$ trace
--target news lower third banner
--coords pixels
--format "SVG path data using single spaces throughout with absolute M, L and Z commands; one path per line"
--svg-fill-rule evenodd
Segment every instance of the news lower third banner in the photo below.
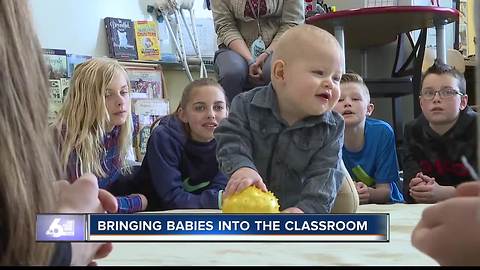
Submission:
M 100 214 L 78 215 L 65 215 L 45 214 L 37 215 L 37 241 L 55 242 L 60 241 L 98 241 L 125 242 L 129 241 L 180 242 L 210 241 L 219 242 L 290 242 L 388 242 L 390 237 L 390 227 L 388 214 L 249 214 L 159 214 Z

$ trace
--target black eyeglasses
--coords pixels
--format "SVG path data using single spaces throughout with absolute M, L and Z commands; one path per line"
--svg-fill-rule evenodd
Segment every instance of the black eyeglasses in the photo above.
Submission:
M 433 89 L 428 88 L 421 91 L 421 97 L 425 99 L 426 100 L 433 100 L 436 94 L 438 93 L 438 94 L 441 99 L 448 98 L 452 97 L 456 95 L 464 96 L 466 94 L 461 93 L 458 89 L 454 89 L 449 87 L 444 87 L 446 88 L 441 88 L 440 90 L 436 91 Z

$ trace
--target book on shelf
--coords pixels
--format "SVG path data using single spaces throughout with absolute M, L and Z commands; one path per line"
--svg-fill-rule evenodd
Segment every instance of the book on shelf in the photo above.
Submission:
M 48 123 L 51 124 L 55 121 L 60 110 L 63 105 L 64 104 L 60 103 L 49 102 L 48 107 Z
M 61 81 L 60 79 L 51 79 L 49 80 L 50 86 L 49 85 L 50 91 L 50 101 L 53 103 L 57 103 L 62 104 L 63 102 L 63 91 Z
M 150 134 L 151 125 L 159 118 L 169 114 L 169 104 L 168 100 L 164 99 L 133 99 L 132 102 L 132 116 L 134 127 L 133 135 L 134 147 L 137 161 L 141 162 L 146 152 L 147 145 Z
M 166 87 L 162 69 L 158 63 L 146 61 L 146 62 L 131 60 L 118 61 L 124 66 L 127 71 L 131 89 L 131 103 L 133 126 L 133 141 L 136 159 L 137 162 L 141 162 L 146 152 L 147 143 L 150 136 L 150 129 L 155 120 L 168 114 L 170 110 Z
M 65 102 L 65 99 L 67 95 L 69 87 L 70 87 L 70 78 L 61 78 L 60 81 L 60 85 L 62 96 L 62 103 Z
M 68 78 L 71 78 L 73 75 L 74 70 L 77 65 L 87 61 L 88 60 L 92 58 L 92 56 L 87 55 L 71 54 L 67 54 L 67 74 Z
M 49 93 L 48 116 L 48 122 L 51 123 L 54 121 L 59 111 L 63 104 L 65 95 L 68 90 L 68 86 L 69 82 L 68 78 L 67 54 L 65 49 L 54 49 L 44 48 L 42 49 L 45 62 L 47 67 L 49 80 Z
M 160 46 L 158 34 L 157 25 L 154 21 L 134 21 L 135 36 L 136 40 L 138 60 L 160 61 Z
M 47 66 L 48 74 L 49 79 L 58 79 L 67 77 L 67 55 L 66 50 L 62 49 L 48 49 L 44 48 L 43 53 L 44 59 Z
M 50 91 L 48 111 L 48 120 L 51 124 L 55 119 L 60 109 L 65 101 L 66 96 L 68 91 L 70 80 L 69 78 L 61 78 L 59 79 L 49 79 L 49 91 Z
M 51 123 L 54 121 L 63 103 L 63 93 L 62 84 L 60 79 L 49 79 L 49 88 L 50 92 L 48 110 L 48 122 Z
M 132 20 L 128 19 L 108 17 L 104 17 L 104 22 L 106 30 L 106 36 L 109 52 L 110 57 L 118 59 L 138 59 L 136 46 L 134 24 Z
M 162 72 L 158 70 L 145 69 L 141 69 L 127 68 L 127 71 L 131 87 L 131 98 L 163 98 L 163 83 Z

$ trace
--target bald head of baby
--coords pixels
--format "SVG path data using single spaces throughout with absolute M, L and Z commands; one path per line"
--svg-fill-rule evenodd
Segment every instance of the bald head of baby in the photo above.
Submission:
M 339 57 L 343 58 L 343 51 L 336 39 L 328 32 L 320 28 L 310 25 L 303 24 L 290 29 L 284 33 L 278 42 L 272 60 L 281 60 L 288 62 L 295 60 L 302 60 L 306 58 L 308 59 L 310 54 L 323 50 L 329 50 L 338 54 Z
M 271 77 L 272 85 L 277 95 L 280 111 L 283 117 L 289 122 L 294 122 L 308 116 L 320 115 L 332 109 L 339 97 L 339 85 L 343 70 L 343 51 L 335 37 L 326 31 L 312 25 L 300 25 L 287 30 L 278 41 L 273 55 L 271 67 Z

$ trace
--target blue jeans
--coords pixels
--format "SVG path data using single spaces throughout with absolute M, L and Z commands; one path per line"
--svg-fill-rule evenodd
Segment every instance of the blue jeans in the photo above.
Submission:
M 255 86 L 251 84 L 248 78 L 248 63 L 240 54 L 221 45 L 215 54 L 214 61 L 215 68 L 218 76 L 218 82 L 224 89 L 228 100 L 231 102 L 236 95 L 240 93 L 254 88 Z M 267 59 L 262 69 L 265 85 L 270 82 L 271 58 L 271 54 Z

